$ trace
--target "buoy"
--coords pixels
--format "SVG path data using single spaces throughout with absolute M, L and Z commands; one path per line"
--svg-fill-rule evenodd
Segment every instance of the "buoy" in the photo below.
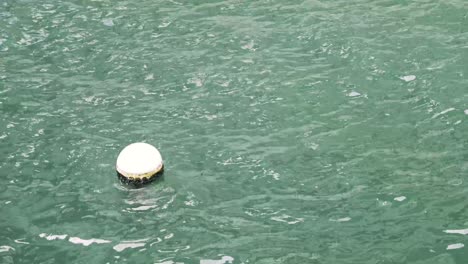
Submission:
M 139 143 L 134 143 L 127 146 L 121 151 L 117 159 L 116 166 L 117 175 L 122 183 L 132 185 L 138 186 L 149 183 L 163 173 L 164 169 L 164 164 L 160 152 L 153 146 L 147 143 L 137 142 Z

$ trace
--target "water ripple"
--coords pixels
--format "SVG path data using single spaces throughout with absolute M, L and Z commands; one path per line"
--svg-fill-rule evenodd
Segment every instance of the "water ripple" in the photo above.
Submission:
M 49 263 L 66 256 L 68 262 L 124 262 L 130 259 L 147 263 L 276 263 L 463 262 L 463 239 L 465 223 L 466 127 L 466 48 L 467 38 L 465 1 L 453 0 L 442 3 L 431 1 L 301 1 L 60 1 L 38 0 L 0 2 L 0 163 L 4 183 L 0 187 L 0 262 Z M 168 165 L 164 177 L 144 189 L 130 189 L 119 184 L 114 169 L 116 155 L 127 143 L 142 140 L 157 145 Z M 84 255 L 76 250 L 85 246 L 90 254 Z

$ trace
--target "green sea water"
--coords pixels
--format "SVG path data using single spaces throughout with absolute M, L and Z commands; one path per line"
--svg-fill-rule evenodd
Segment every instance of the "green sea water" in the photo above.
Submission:
M 468 3 L 464 0 L 229 0 L 141 0 L 0 0 L 0 263 L 198 263 L 202 264 L 345 263 L 466 263 L 468 256 Z M 127 145 L 141 140 L 159 147 L 167 166 L 164 176 L 146 188 L 132 189 L 119 184 L 115 171 L 116 155 Z

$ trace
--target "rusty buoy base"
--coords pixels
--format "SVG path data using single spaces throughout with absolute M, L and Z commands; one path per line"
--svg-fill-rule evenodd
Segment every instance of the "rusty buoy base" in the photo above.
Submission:
M 160 171 L 148 177 L 138 178 L 134 178 L 132 177 L 128 178 L 123 175 L 117 171 L 116 171 L 118 179 L 119 179 L 122 184 L 138 188 L 148 184 L 161 177 L 164 173 L 164 166 L 163 166 Z

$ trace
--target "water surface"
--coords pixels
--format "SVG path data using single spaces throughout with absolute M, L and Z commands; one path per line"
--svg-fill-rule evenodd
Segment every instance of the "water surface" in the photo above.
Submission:
M 0 2 L 0 253 L 0 263 L 269 263 L 465 263 L 467 257 L 468 211 L 466 207 L 468 160 L 467 146 L 468 114 L 468 8 L 465 1 L 326 0 L 195 1 L 5 0 Z M 164 177 L 146 188 L 135 190 L 120 185 L 113 169 L 116 157 L 125 144 L 143 140 L 159 147 L 167 165 Z

